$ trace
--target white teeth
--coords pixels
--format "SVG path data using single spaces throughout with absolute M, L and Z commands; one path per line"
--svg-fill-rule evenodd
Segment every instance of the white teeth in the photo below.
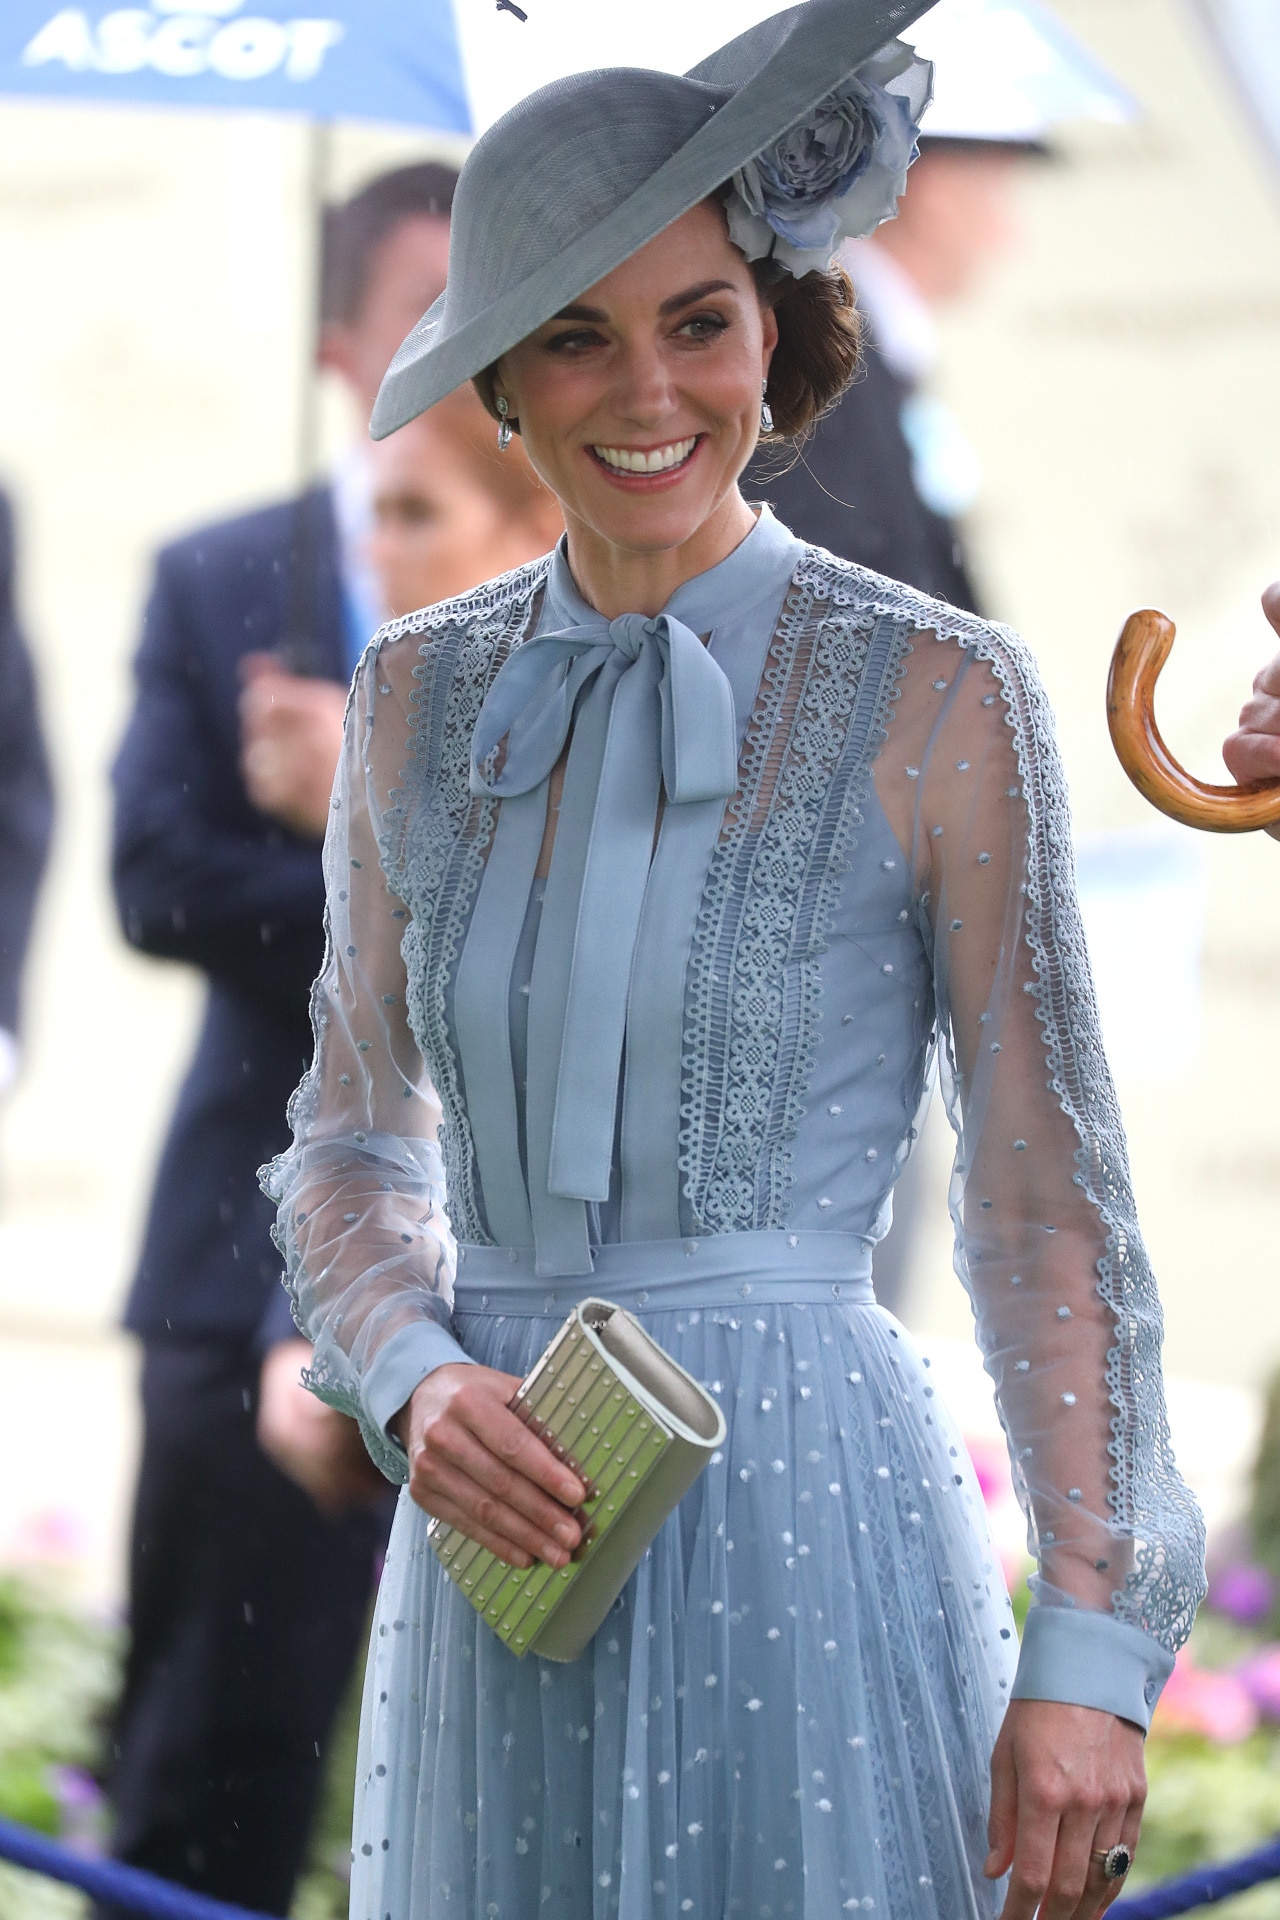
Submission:
M 646 452 L 644 450 L 596 446 L 592 449 L 603 462 L 619 470 L 641 472 L 656 472 L 668 470 L 683 463 L 691 454 L 697 443 L 697 435 L 685 440 Z

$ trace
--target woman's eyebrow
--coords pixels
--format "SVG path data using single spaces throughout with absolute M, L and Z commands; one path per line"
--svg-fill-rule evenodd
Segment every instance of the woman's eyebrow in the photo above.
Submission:
M 662 302 L 659 308 L 659 315 L 666 316 L 680 309 L 721 291 L 736 291 L 732 283 L 721 279 L 700 283 Z
M 723 280 L 713 280 L 698 284 L 663 301 L 658 308 L 660 316 L 665 317 L 714 293 L 722 291 L 736 291 L 733 283 Z M 554 317 L 555 321 L 577 321 L 597 324 L 607 322 L 609 316 L 604 310 L 575 303 L 560 309 Z

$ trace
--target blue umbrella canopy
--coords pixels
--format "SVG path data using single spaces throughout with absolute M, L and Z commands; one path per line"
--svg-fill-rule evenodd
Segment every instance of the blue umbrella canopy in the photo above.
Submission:
M 635 9 L 611 0 L 405 0 L 152 0 L 146 5 L 59 5 L 56 0 L 0 0 L 0 94 L 296 113 L 318 120 L 369 119 L 424 126 L 443 133 L 475 135 L 516 99 L 545 80 L 587 66 L 634 64 L 683 71 L 730 37 L 788 4 L 780 0 L 655 0 Z
M 1237 89 L 1270 150 L 1272 158 L 1280 165 L 1280 7 L 1275 0 L 1199 0 L 1199 11 L 1219 47 Z
M 0 10 L 0 93 L 71 99 L 294 112 L 318 119 L 367 118 L 427 125 L 444 132 L 470 133 L 472 121 L 451 0 L 322 0 L 310 7 L 283 0 L 153 0 L 149 6 L 58 6 L 54 0 L 5 0 Z
M 562 74 L 588 67 L 631 64 L 685 72 L 722 43 L 786 6 L 785 0 L 657 0 L 638 6 L 615 0 L 416 0 L 222 0 L 152 0 L 146 5 L 59 5 L 57 0 L 0 0 L 0 94 L 290 112 L 325 121 L 347 118 L 393 121 L 465 136 L 477 134 L 525 93 Z M 1133 104 L 1040 0 L 942 0 L 908 35 L 938 66 L 938 96 L 928 131 L 995 138 L 1036 137 L 1058 120 L 1077 116 L 1126 119 Z M 1275 8 L 1275 0 L 1201 0 L 1204 6 L 1232 16 Z

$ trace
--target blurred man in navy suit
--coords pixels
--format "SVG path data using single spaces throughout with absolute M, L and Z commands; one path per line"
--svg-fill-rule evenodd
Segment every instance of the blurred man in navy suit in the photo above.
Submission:
M 969 611 L 978 607 L 958 519 L 975 500 L 979 475 L 976 458 L 952 413 L 926 389 L 938 353 L 934 310 L 969 293 L 1012 240 L 1011 189 L 1022 148 L 975 139 L 926 142 L 910 173 L 898 216 L 869 239 L 845 244 L 841 258 L 852 279 L 863 324 L 863 360 L 857 379 L 795 456 L 764 449 L 748 473 L 752 493 L 767 499 L 792 530 L 842 556 Z
M 0 492 L 0 1097 L 7 1090 L 17 1073 L 21 974 L 29 943 L 38 890 L 46 862 L 52 827 L 52 790 L 48 763 L 40 727 L 32 665 L 17 618 L 13 518 L 7 497 Z
M 118 1856 L 218 1897 L 272 1913 L 286 1913 L 307 1842 L 327 1739 L 357 1651 L 387 1521 L 385 1492 L 350 1423 L 306 1394 L 296 1379 L 307 1350 L 292 1325 L 255 1169 L 287 1144 L 286 1104 L 310 1057 L 309 990 L 323 957 L 321 843 L 351 669 L 383 615 L 364 547 L 371 520 L 366 457 L 358 442 L 325 487 L 179 540 L 159 556 L 136 666 L 136 703 L 115 767 L 114 882 L 125 935 L 141 952 L 197 966 L 209 980 L 204 1023 L 163 1152 L 125 1324 L 143 1341 L 143 1434 L 130 1563 L 130 1648 L 116 1730 L 111 1791 Z M 361 434 L 390 356 L 444 285 L 454 173 L 422 163 L 382 177 L 328 217 L 324 249 L 321 356 L 351 387 Z M 275 1440 L 276 1466 L 260 1445 L 258 1420 Z

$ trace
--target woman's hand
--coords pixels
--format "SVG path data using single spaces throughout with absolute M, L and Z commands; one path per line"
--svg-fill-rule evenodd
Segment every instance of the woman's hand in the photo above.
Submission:
M 1122 1890 L 1123 1880 L 1107 1881 L 1094 1854 L 1123 1841 L 1135 1854 L 1146 1790 L 1142 1732 L 1135 1726 L 1105 1711 L 1054 1702 L 1016 1700 L 1010 1703 L 992 1758 L 992 1802 L 986 1875 L 993 1880 L 1012 1870 L 1002 1920 L 1094 1920 Z
M 584 1534 L 574 1512 L 586 1498 L 586 1488 L 507 1406 L 521 1382 L 518 1377 L 472 1364 L 443 1365 L 421 1382 L 395 1423 L 409 1458 L 411 1496 L 427 1513 L 457 1527 L 511 1565 L 525 1569 L 537 1559 L 556 1567 L 567 1565 Z

